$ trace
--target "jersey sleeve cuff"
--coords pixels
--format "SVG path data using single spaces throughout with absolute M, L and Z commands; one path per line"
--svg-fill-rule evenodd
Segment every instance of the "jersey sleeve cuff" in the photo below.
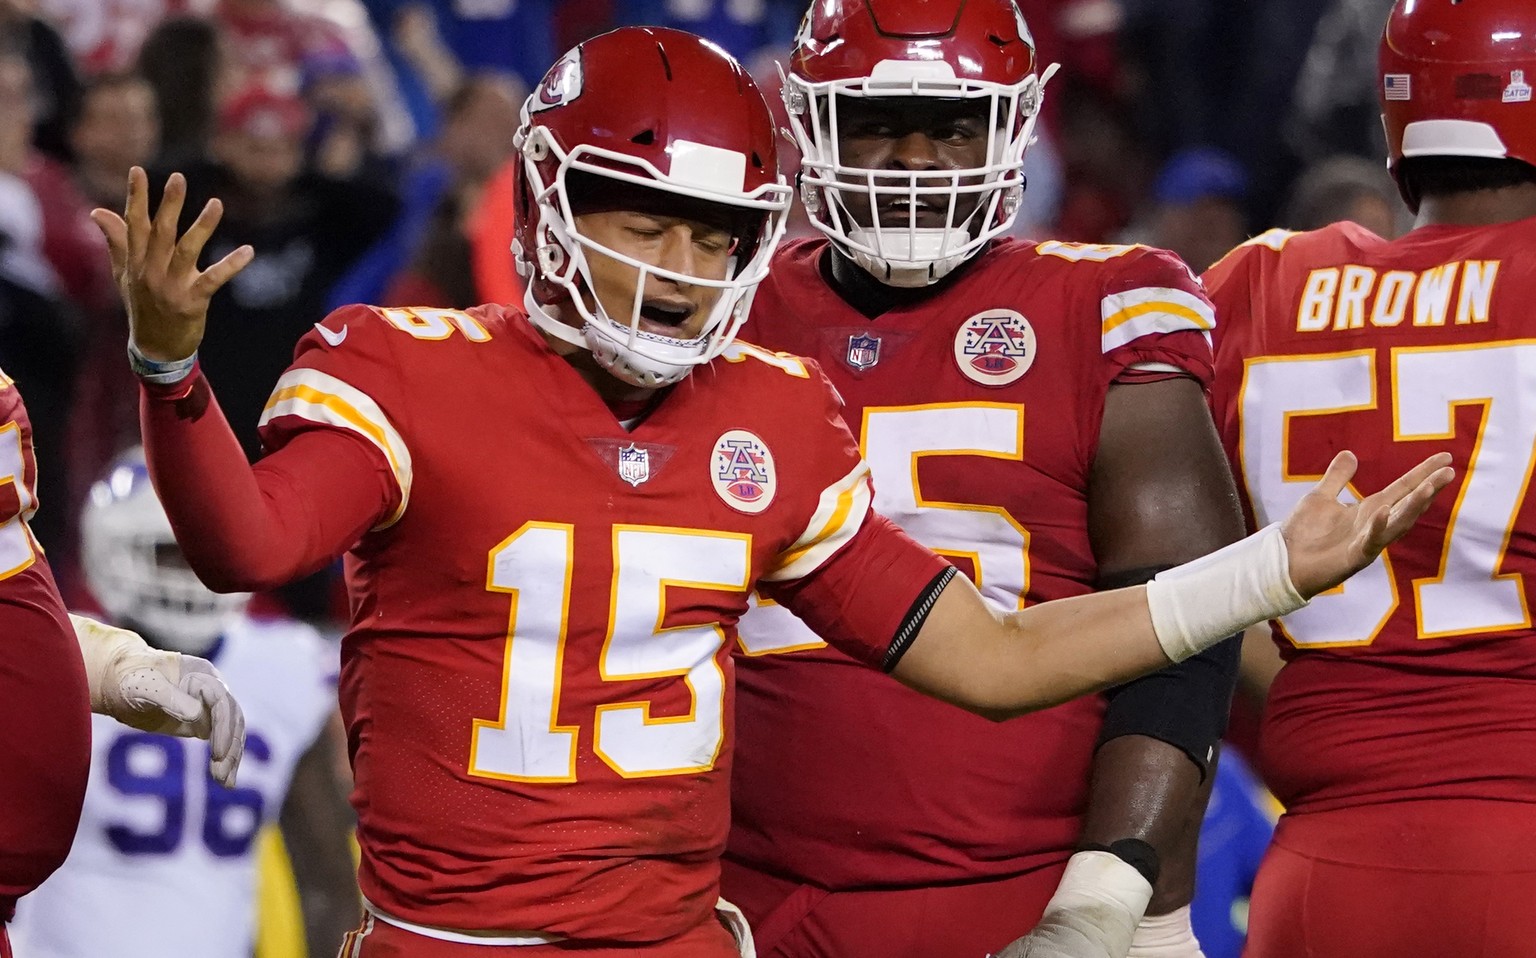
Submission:
M 916 638 L 938 598 L 957 573 L 957 569 L 950 564 L 940 571 L 916 598 L 903 619 L 886 651 L 881 663 L 882 671 L 889 673 L 894 669 Z

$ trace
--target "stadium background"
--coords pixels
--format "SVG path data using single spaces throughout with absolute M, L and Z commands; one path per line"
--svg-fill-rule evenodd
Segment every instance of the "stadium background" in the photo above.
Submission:
M 91 481 L 136 432 L 134 389 L 122 357 L 127 334 L 101 238 L 85 216 L 94 205 L 121 206 L 127 166 L 187 171 L 193 196 L 220 195 L 229 207 L 222 243 L 256 245 L 257 263 L 215 302 L 210 330 L 242 330 L 229 350 L 240 358 L 217 377 L 243 440 L 255 452 L 254 415 L 239 406 L 262 401 L 301 331 L 343 302 L 456 306 L 520 297 L 506 249 L 512 228 L 506 165 L 521 99 L 563 49 L 613 26 L 645 22 L 703 33 L 742 59 L 771 95 L 805 0 L 0 0 L 0 363 L 28 396 L 45 471 L 37 527 L 72 605 L 93 607 L 78 573 L 76 517 Z M 1388 0 L 1020 0 L 1043 61 L 1064 65 L 1048 89 L 1041 139 L 1028 156 L 1029 189 L 1017 233 L 1085 242 L 1142 242 L 1173 249 L 1198 272 L 1243 238 L 1273 226 L 1304 230 L 1346 215 L 1387 236 L 1406 227 L 1405 213 L 1384 170 L 1374 87 L 1374 51 Z M 1267 834 L 1268 811 L 1252 782 L 1236 782 L 1212 812 L 1201 864 L 1208 869 L 1201 905 L 1212 928 L 1237 906 Z M 305 952 L 296 896 L 277 833 L 262 836 L 261 957 L 295 958 Z M 263 609 L 295 613 L 333 635 L 338 631 L 336 579 L 325 575 L 261 600 Z M 1241 701 L 1232 734 L 1238 754 L 1252 733 L 1249 708 Z M 1229 952 L 1204 933 L 1212 958 Z

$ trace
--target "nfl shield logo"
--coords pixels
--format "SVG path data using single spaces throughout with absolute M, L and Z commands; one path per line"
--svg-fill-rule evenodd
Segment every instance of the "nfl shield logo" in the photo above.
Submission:
M 878 363 L 881 342 L 880 338 L 857 334 L 849 336 L 846 358 L 847 363 L 854 369 L 861 371 L 872 367 Z
M 636 487 L 649 479 L 650 471 L 649 450 L 642 448 L 638 448 L 632 441 L 629 447 L 618 450 L 618 473 L 621 479 Z

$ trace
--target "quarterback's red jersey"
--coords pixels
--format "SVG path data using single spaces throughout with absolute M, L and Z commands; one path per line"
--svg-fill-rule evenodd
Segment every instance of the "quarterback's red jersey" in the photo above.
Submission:
M 346 556 L 353 620 L 344 642 L 341 698 L 355 769 L 363 893 L 384 914 L 426 926 L 544 933 L 592 940 L 657 941 L 683 933 L 711 915 L 727 829 L 737 620 L 759 582 L 809 619 L 844 631 L 848 652 L 876 666 L 913 603 L 945 566 L 871 511 L 867 469 L 838 417 L 837 398 L 814 365 L 740 344 L 672 389 L 656 409 L 630 431 L 517 311 L 494 306 L 462 311 L 356 308 L 340 309 L 300 343 L 295 364 L 279 381 L 263 418 L 263 439 L 277 453 L 308 430 L 340 431 L 366 440 L 399 491 L 376 525 Z
M 1098 573 L 1087 531 L 1087 493 L 1107 389 L 1120 378 L 1186 374 L 1207 382 L 1212 312 L 1191 272 L 1169 254 L 1145 248 L 999 241 L 938 295 L 869 320 L 838 297 L 822 274 L 828 243 L 819 239 L 787 245 L 757 295 L 747 329 L 755 341 L 817 359 L 847 402 L 843 412 L 875 477 L 876 509 L 967 572 L 990 600 L 1006 608 L 1091 592 Z M 733 790 L 732 857 L 773 874 L 833 889 L 928 885 L 1009 875 L 1068 857 L 1078 835 L 1103 700 L 1092 696 L 999 725 L 888 682 L 821 642 L 781 609 L 765 603 L 742 623 L 742 641 L 754 656 L 739 663 L 739 747 Z
M 1361 460 L 1356 489 L 1377 489 L 1436 450 L 1451 451 L 1458 478 L 1410 532 L 1371 567 L 1278 624 L 1274 636 L 1288 661 L 1271 691 L 1261 738 L 1261 765 L 1266 781 L 1292 810 L 1324 809 L 1426 798 L 1536 801 L 1536 643 L 1527 595 L 1527 576 L 1536 573 L 1536 505 L 1526 495 L 1536 453 L 1536 260 L 1536 219 L 1494 227 L 1427 226 L 1389 243 L 1349 223 L 1297 235 L 1276 230 L 1253 239 L 1214 266 L 1204 277 L 1221 318 L 1214 399 L 1225 442 L 1256 524 L 1281 518 L 1342 448 L 1352 449 Z
M 90 705 L 84 667 L 75 635 L 47 564 L 26 522 L 37 506 L 35 495 L 37 468 L 33 455 L 31 426 L 18 390 L 0 371 L 0 923 L 10 918 L 16 899 L 37 886 L 61 864 L 69 852 L 83 802 L 90 761 Z

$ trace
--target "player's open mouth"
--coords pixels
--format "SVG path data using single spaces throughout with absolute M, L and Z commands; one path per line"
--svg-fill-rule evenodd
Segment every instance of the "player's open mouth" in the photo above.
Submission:
M 910 225 L 915 212 L 915 225 L 920 228 L 945 228 L 948 212 L 948 204 L 929 200 L 920 197 L 911 203 L 905 198 L 882 201 L 878 206 L 881 224 L 887 227 L 905 227 Z
M 654 299 L 647 299 L 641 304 L 640 315 L 644 326 L 650 327 L 654 331 L 673 333 L 686 324 L 697 309 L 691 302 Z

